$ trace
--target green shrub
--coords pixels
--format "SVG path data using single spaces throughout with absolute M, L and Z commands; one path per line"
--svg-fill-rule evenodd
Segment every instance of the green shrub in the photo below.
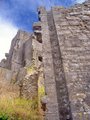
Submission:
M 8 120 L 8 118 L 9 118 L 7 114 L 3 113 L 0 113 L 0 120 Z

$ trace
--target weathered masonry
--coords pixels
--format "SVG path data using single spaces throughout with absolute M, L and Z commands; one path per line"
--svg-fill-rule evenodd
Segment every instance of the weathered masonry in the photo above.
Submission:
M 34 33 L 29 33 L 20 30 L 12 41 L 9 53 L 6 55 L 6 59 L 3 59 L 0 63 L 0 84 L 7 86 L 10 85 L 11 81 L 16 83 L 15 89 L 11 89 L 12 91 L 14 90 L 15 94 L 19 96 L 24 97 L 29 99 L 33 97 L 38 96 L 38 80 L 41 85 L 45 85 L 45 94 L 43 99 L 41 99 L 42 106 L 45 113 L 45 120 L 90 120 L 90 1 L 86 2 L 72 7 L 67 9 L 60 7 L 53 7 L 50 11 L 46 11 L 46 9 L 41 6 L 38 10 L 39 18 L 39 22 L 33 24 Z M 39 78 L 43 80 L 44 79 L 44 83 L 41 81 L 39 81 Z M 33 66 L 34 70 L 31 72 Z M 12 88 L 12 84 L 11 87 Z
M 34 30 L 38 38 L 39 37 L 43 39 L 39 41 L 42 42 L 43 48 L 43 57 L 45 84 L 46 94 L 47 98 L 46 109 L 46 120 L 90 120 L 90 1 L 89 1 L 82 4 L 73 6 L 73 7 L 67 9 L 60 7 L 53 7 L 50 11 L 46 11 L 43 7 L 39 8 L 38 13 L 39 11 L 39 18 L 40 22 L 36 23 L 36 27 L 34 23 Z

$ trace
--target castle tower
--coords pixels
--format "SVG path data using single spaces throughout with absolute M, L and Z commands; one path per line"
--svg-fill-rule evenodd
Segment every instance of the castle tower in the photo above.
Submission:
M 52 11 L 46 11 L 44 7 L 39 8 L 39 19 L 41 23 L 41 28 L 37 34 L 38 35 L 42 36 L 43 52 L 43 57 L 44 71 L 45 81 L 44 79 L 47 99 L 46 106 L 46 120 L 83 120 L 90 119 L 90 67 L 90 3 L 89 1 L 79 5 L 74 5 L 76 6 L 67 9 L 60 7 L 55 7 L 50 10 Z
M 42 100 L 43 106 L 44 106 L 45 116 L 45 120 L 90 120 L 90 1 L 86 1 L 86 2 L 82 4 L 76 5 L 70 8 L 54 7 L 49 11 L 45 11 L 47 10 L 41 6 L 38 10 L 39 18 L 39 22 L 35 23 L 34 23 L 33 27 L 34 31 L 34 35 L 23 31 L 18 31 L 17 35 L 16 36 L 13 40 L 11 44 L 11 47 L 8 55 L 7 53 L 6 56 L 7 60 L 3 59 L 0 64 L 1 69 L 1 73 L 3 73 L 1 79 L 6 78 L 6 80 L 12 80 L 13 73 L 18 72 L 19 74 L 17 79 L 17 74 L 15 79 L 19 80 L 20 82 L 21 78 L 24 84 L 23 89 L 24 92 L 22 92 L 25 96 L 27 95 L 31 97 L 30 93 L 35 90 L 36 94 L 37 92 L 38 87 L 37 85 L 38 77 L 42 72 L 44 75 L 45 93 L 44 100 Z M 25 77 L 26 73 L 26 70 L 24 76 L 23 72 L 24 74 L 24 68 L 27 67 L 32 67 L 34 61 L 35 69 L 33 76 L 31 73 L 29 74 Z M 42 70 L 40 72 L 40 68 L 41 66 Z M 29 77 L 35 78 L 35 79 L 34 80 Z M 20 83 L 20 87 L 22 88 L 22 86 Z M 35 77 L 34 76 L 35 74 L 37 76 Z M 4 70 L 5 67 L 6 70 Z

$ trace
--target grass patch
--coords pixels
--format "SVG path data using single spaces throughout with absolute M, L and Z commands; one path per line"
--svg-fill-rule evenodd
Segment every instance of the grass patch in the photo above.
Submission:
M 0 120 L 41 120 L 41 117 L 38 111 L 38 102 L 37 98 L 33 100 L 20 99 L 20 98 L 15 99 L 11 99 L 3 98 L 5 99 L 1 99 L 0 102 Z

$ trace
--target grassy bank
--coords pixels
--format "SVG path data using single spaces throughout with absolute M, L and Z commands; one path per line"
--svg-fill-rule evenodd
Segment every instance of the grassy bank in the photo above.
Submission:
M 41 117 L 39 112 L 38 111 L 38 102 L 37 98 L 33 100 L 19 99 L 21 98 L 13 99 L 4 98 L 0 100 L 0 120 L 41 120 Z

